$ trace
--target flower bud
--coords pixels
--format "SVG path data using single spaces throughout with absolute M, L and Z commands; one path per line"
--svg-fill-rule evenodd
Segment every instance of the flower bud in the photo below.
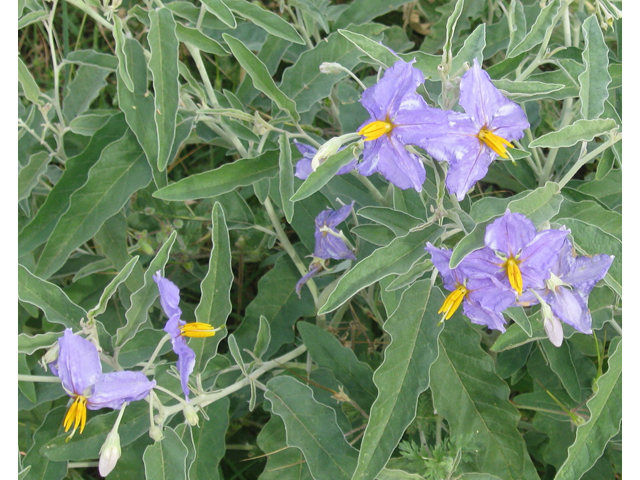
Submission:
M 150 427 L 149 432 L 149 436 L 155 441 L 153 442 L 158 442 L 162 440 L 164 438 L 163 431 L 161 427 L 155 424 L 154 424 Z
M 339 150 L 343 143 L 342 137 L 335 137 L 330 140 L 324 143 L 317 151 L 312 160 L 311 165 L 313 171 L 316 171 L 319 165 L 325 160 L 329 157 L 333 155 Z
M 191 404 L 187 404 L 184 408 L 183 412 L 186 420 L 188 424 L 192 426 L 196 426 L 199 425 L 199 418 L 196 410 Z
M 544 318 L 544 328 L 548 338 L 553 345 L 557 347 L 561 347 L 563 340 L 563 330 L 559 320 L 555 315 L 551 314 L 550 316 Z
M 59 345 L 57 341 L 52 347 L 48 349 L 44 355 L 41 358 L 39 362 L 46 372 L 49 365 L 57 361 L 59 354 Z
M 321 73 L 326 74 L 335 74 L 342 73 L 344 69 L 340 64 L 333 62 L 324 62 L 320 65 L 319 69 Z
M 120 441 L 119 434 L 115 431 L 111 431 L 107 437 L 106 442 L 101 446 L 98 468 L 101 476 L 106 477 L 115 467 L 121 455 Z

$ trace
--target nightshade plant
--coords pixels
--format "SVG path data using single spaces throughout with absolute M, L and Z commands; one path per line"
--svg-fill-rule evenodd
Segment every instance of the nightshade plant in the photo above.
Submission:
M 80 0 L 18 0 L 18 122 L 18 419 L 19 479 L 48 480 L 71 478 L 294 480 L 470 479 L 529 480 L 612 479 L 621 477 L 622 265 L 622 13 L 620 0 L 214 0 L 98 1 Z

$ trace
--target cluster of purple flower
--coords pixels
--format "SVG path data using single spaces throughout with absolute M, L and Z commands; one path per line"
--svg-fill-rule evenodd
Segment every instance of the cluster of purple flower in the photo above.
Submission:
M 426 248 L 431 254 L 433 263 L 443 278 L 444 287 L 451 292 L 447 297 L 438 313 L 442 313 L 444 319 L 449 319 L 462 303 L 465 315 L 474 323 L 504 332 L 506 322 L 502 312 L 509 307 L 542 304 L 545 330 L 552 343 L 558 347 L 562 342 L 563 334 L 558 319 L 585 334 L 591 334 L 591 317 L 588 307 L 588 297 L 595 284 L 605 276 L 613 260 L 612 255 L 577 256 L 567 235 L 571 232 L 565 228 L 537 231 L 533 223 L 523 215 L 508 211 L 487 227 L 484 240 L 485 247 L 470 253 L 452 270 L 449 265 L 452 253 L 450 249 L 439 249 L 428 243 Z
M 461 201 L 475 183 L 486 175 L 490 163 L 498 157 L 509 158 L 506 147 L 513 147 L 511 141 L 521 139 L 529 124 L 522 108 L 499 92 L 475 59 L 473 67 L 461 78 L 459 103 L 466 113 L 430 108 L 416 90 L 425 80 L 421 71 L 408 62 L 400 60 L 388 69 L 378 83 L 363 92 L 361 102 L 371 116 L 358 130 L 365 142 L 361 163 L 354 160 L 337 173 L 344 174 L 356 168 L 360 174 L 367 176 L 377 172 L 399 188 L 421 190 L 426 177 L 424 165 L 418 156 L 405 148 L 409 145 L 421 147 L 434 158 L 449 164 L 446 180 L 447 189 Z M 311 161 L 317 152 L 312 146 L 294 142 L 303 157 L 296 166 L 296 176 L 305 180 L 312 171 Z

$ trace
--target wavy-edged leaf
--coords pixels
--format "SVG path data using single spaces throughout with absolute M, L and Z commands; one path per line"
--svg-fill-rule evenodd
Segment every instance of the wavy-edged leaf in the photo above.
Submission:
M 231 28 L 235 29 L 237 25 L 236 19 L 231 11 L 227 6 L 223 0 L 201 0 L 206 9 L 224 23 Z
M 38 86 L 33 77 L 24 63 L 20 57 L 18 57 L 18 78 L 19 82 L 22 86 L 25 97 L 31 102 L 38 105 L 42 105 L 42 101 L 39 99 L 40 91 Z
M 542 98 L 565 87 L 564 85 L 555 83 L 546 83 L 532 80 L 522 81 L 515 81 L 507 79 L 502 79 L 498 80 L 493 80 L 493 84 L 510 98 L 516 100 L 526 100 L 535 95 L 536 99 Z
M 297 122 L 300 118 L 296 109 L 296 102 L 290 98 L 277 87 L 271 75 L 262 61 L 255 55 L 239 40 L 227 34 L 223 34 L 223 38 L 232 51 L 233 55 L 243 68 L 252 77 L 254 87 L 261 91 L 270 98 L 282 109 L 287 111 L 291 117 Z
M 612 119 L 601 119 L 591 120 L 581 119 L 557 131 L 548 133 L 537 138 L 529 144 L 530 148 L 536 147 L 551 148 L 570 147 L 582 141 L 591 141 L 596 137 L 604 134 L 616 127 L 616 122 Z
M 579 478 L 591 468 L 602 455 L 608 442 L 620 429 L 622 417 L 622 340 L 616 343 L 612 342 L 610 348 L 614 350 L 609 357 L 609 370 L 598 379 L 595 394 L 586 404 L 590 414 L 589 420 L 578 428 L 576 432 L 576 439 L 569 449 L 568 457 L 557 473 L 555 479 L 560 480 L 567 480 Z
M 240 159 L 210 171 L 190 176 L 156 191 L 153 196 L 162 200 L 177 201 L 182 201 L 213 197 L 230 192 L 240 186 L 246 186 L 263 179 L 275 177 L 278 173 L 279 157 L 278 152 L 274 150 L 268 150 L 257 157 Z
M 78 68 L 73 80 L 67 85 L 62 112 L 68 123 L 82 113 L 86 112 L 105 86 L 107 85 L 106 78 L 110 71 L 101 67 L 82 65 Z
M 277 415 L 272 415 L 270 419 L 262 429 L 257 438 L 257 445 L 267 455 L 267 462 L 264 469 L 258 480 L 314 480 L 310 473 L 303 455 L 301 451 L 297 448 L 287 446 L 285 427 L 281 418 Z
M 387 47 L 373 40 L 367 36 L 347 30 L 342 30 L 342 29 L 337 32 L 348 40 L 362 52 L 381 65 L 386 68 L 393 66 L 400 58 L 392 51 Z
M 87 314 L 85 310 L 71 301 L 61 288 L 33 274 L 23 266 L 18 264 L 18 296 L 20 300 L 34 305 L 41 309 L 50 322 L 61 324 L 68 328 L 72 328 L 75 330 L 80 330 L 80 321 L 87 318 Z
M 107 303 L 109 300 L 115 293 L 120 284 L 126 281 L 136 265 L 139 257 L 137 255 L 131 259 L 103 290 L 98 303 L 93 309 L 89 310 L 88 315 L 93 318 L 104 313 L 107 307 Z
M 345 386 L 351 399 L 355 401 L 363 410 L 368 411 L 376 397 L 377 391 L 372 379 L 373 372 L 370 366 L 359 361 L 352 350 L 341 345 L 336 337 L 312 324 L 304 322 L 298 322 L 297 327 L 308 350 L 316 364 L 330 370 L 338 381 Z
M 125 47 L 126 40 L 124 36 L 122 19 L 117 14 L 114 18 L 114 25 L 113 34 L 115 42 L 115 51 L 118 62 L 117 71 L 122 83 L 123 83 L 130 92 L 134 92 L 134 83 L 129 71 L 129 67 L 131 64 L 131 58 L 129 58 L 130 52 L 126 52 Z
M 364 288 L 389 275 L 406 273 L 416 262 L 426 254 L 425 246 L 428 241 L 432 242 L 441 235 L 442 229 L 435 224 L 410 233 L 403 237 L 398 237 L 387 246 L 377 249 L 368 257 L 358 262 L 355 267 L 343 275 L 323 306 L 319 310 L 319 314 L 329 313 L 348 301 L 351 297 Z
M 53 230 L 36 266 L 35 274 L 47 279 L 60 268 L 75 249 L 94 236 L 104 222 L 120 210 L 133 193 L 146 186 L 151 181 L 151 171 L 137 142 L 131 133 L 127 133 L 120 139 L 106 147 L 95 164 L 91 167 L 86 184 L 74 192 L 69 200 L 69 208 L 63 215 Z
M 229 52 L 217 41 L 205 35 L 197 29 L 185 26 L 179 23 L 176 23 L 176 36 L 181 42 L 190 44 L 202 51 L 220 56 L 224 56 L 229 55 Z
M 290 200 L 294 193 L 294 169 L 291 156 L 291 149 L 287 135 L 280 135 L 278 142 L 280 151 L 279 156 L 279 183 L 280 197 L 287 222 L 291 223 L 294 215 L 294 210 L 295 204 Z
M 524 52 L 527 52 L 543 41 L 548 29 L 552 28 L 554 24 L 552 21 L 557 14 L 561 2 L 557 0 L 553 0 L 540 11 L 535 22 L 520 43 L 518 43 L 507 55 L 509 59 L 517 56 Z
M 580 220 L 598 227 L 607 233 L 614 236 L 622 242 L 622 214 L 605 208 L 600 204 L 594 201 L 588 200 L 577 202 L 572 201 L 568 198 L 565 198 L 554 222 L 562 223 L 562 218 L 570 218 Z
M 479 334 L 468 325 L 461 315 L 456 314 L 446 322 L 446 327 L 439 337 L 439 357 L 431 368 L 431 387 L 435 409 L 446 419 L 451 427 L 451 435 L 458 438 L 467 435 L 474 438 L 476 453 L 473 460 L 478 472 L 495 475 L 505 480 L 525 480 L 538 478 L 524 441 L 517 429 L 520 414 L 509 402 L 510 388 L 495 373 L 493 360 L 481 349 Z
M 117 330 L 116 339 L 116 344 L 120 347 L 126 342 L 135 336 L 140 327 L 147 321 L 148 315 L 148 310 L 158 296 L 159 292 L 156 284 L 152 277 L 158 270 L 162 271 L 167 263 L 171 249 L 177 236 L 177 232 L 173 231 L 168 239 L 158 251 L 144 275 L 144 284 L 140 289 L 132 293 L 130 298 L 131 304 L 125 315 L 127 319 L 127 324 Z
M 397 9 L 411 0 L 356 0 L 350 4 L 346 10 L 342 12 L 335 24 L 335 28 L 344 28 L 351 24 L 365 24 L 377 17 L 385 14 Z
M 55 344 L 60 336 L 60 332 L 48 332 L 43 334 L 29 335 L 25 333 L 18 334 L 18 353 L 25 353 L 29 355 L 40 349 L 47 349 Z
M 48 411 L 44 420 L 33 436 L 33 442 L 22 463 L 25 468 L 30 468 L 25 480 L 61 480 L 67 476 L 68 464 L 64 461 L 53 461 L 40 453 L 41 448 L 62 431 L 62 426 L 63 420 L 66 410 L 63 406 Z
M 596 15 L 591 15 L 582 23 L 582 30 L 585 46 L 582 55 L 584 70 L 578 77 L 580 88 L 579 95 L 581 103 L 581 112 L 584 119 L 598 119 L 604 111 L 606 101 L 609 95 L 608 87 L 612 80 L 611 76 L 608 71 L 609 59 L 609 49 L 606 45 L 602 31 Z
M 591 386 L 596 374 L 596 369 L 592 362 L 589 360 L 569 342 L 564 341 L 560 347 L 556 347 L 546 340 L 539 342 L 544 351 L 550 367 L 560 380 L 563 386 L 571 398 L 577 402 L 581 402 L 587 399 L 591 393 Z
M 29 161 L 19 172 L 18 177 L 18 202 L 30 196 L 32 190 L 38 183 L 40 178 L 46 171 L 51 158 L 50 153 L 41 151 L 30 156 Z
M 368 219 L 385 226 L 392 230 L 396 236 L 403 236 L 408 234 L 410 230 L 418 226 L 424 222 L 420 219 L 408 214 L 391 208 L 383 207 L 365 207 L 357 210 L 357 215 Z
M 384 361 L 374 374 L 374 381 L 378 389 L 378 396 L 371 409 L 369 421 L 362 442 L 356 470 L 353 476 L 354 480 L 375 479 L 385 465 L 400 441 L 405 430 L 415 417 L 419 395 L 429 387 L 431 366 L 438 356 L 438 337 L 443 328 L 437 312 L 444 298 L 439 290 L 432 290 L 430 281 L 424 280 L 415 283 L 405 291 L 397 308 L 384 325 L 384 329 L 391 337 L 391 342 L 386 349 Z
M 269 33 L 273 35 L 284 39 L 296 44 L 304 45 L 305 43 L 303 39 L 294 27 L 288 22 L 276 14 L 255 4 L 242 0 L 223 0 L 229 9 L 264 29 Z
M 310 471 L 315 478 L 329 478 L 333 480 L 350 480 L 357 462 L 357 451 L 346 440 L 336 421 L 336 414 L 332 409 L 317 402 L 314 398 L 310 388 L 291 377 L 282 376 L 271 379 L 267 384 L 267 390 L 264 395 L 271 403 L 272 412 L 280 416 L 285 424 L 287 445 L 299 448 L 303 453 Z
M 113 55 L 89 49 L 80 49 L 69 52 L 65 58 L 65 62 L 83 65 L 100 67 L 114 72 L 118 66 L 118 58 Z
M 83 152 L 67 160 L 64 173 L 60 179 L 49 193 L 46 199 L 30 223 L 26 225 L 20 233 L 18 239 L 18 255 L 21 256 L 31 251 L 46 241 L 58 221 L 68 208 L 71 195 L 85 184 L 90 169 L 100 157 L 103 150 L 112 143 L 122 138 L 127 130 L 127 125 L 121 113 L 110 118 L 105 126 L 96 132 Z
M 158 144 L 157 151 L 157 166 L 159 171 L 164 171 L 169 161 L 176 132 L 176 124 L 179 101 L 178 64 L 178 51 L 179 43 L 176 34 L 176 23 L 170 10 L 166 8 L 149 11 L 150 25 L 148 39 L 151 55 L 149 61 L 149 68 L 152 74 L 155 106 L 154 113 Z
M 192 464 L 189 470 L 189 480 L 218 480 L 218 466 L 225 453 L 226 448 L 225 443 L 225 436 L 229 423 L 229 397 L 224 397 L 204 408 L 209 420 L 201 420 L 200 427 L 191 427 L 195 449 L 195 456 Z
M 297 202 L 310 196 L 322 188 L 336 175 L 339 170 L 353 160 L 354 157 L 352 148 L 349 147 L 331 156 L 319 165 L 317 169 L 310 174 L 290 199 L 293 202 Z
M 165 427 L 163 432 L 164 436 L 162 440 L 151 445 L 146 448 L 143 457 L 146 478 L 157 480 L 187 480 L 186 461 L 188 453 L 188 449 L 173 429 L 169 427 Z

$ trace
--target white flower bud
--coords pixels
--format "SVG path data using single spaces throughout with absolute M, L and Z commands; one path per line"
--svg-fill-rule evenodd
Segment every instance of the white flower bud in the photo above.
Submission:
M 321 73 L 326 74 L 336 74 L 341 73 L 345 69 L 340 64 L 333 62 L 324 62 L 320 65 L 319 69 Z
M 41 358 L 39 362 L 46 372 L 49 364 L 54 362 L 58 359 L 59 353 L 59 345 L 57 341 L 53 346 L 49 348 L 46 352 Z
M 554 346 L 559 347 L 562 345 L 563 339 L 563 331 L 562 326 L 559 320 L 555 315 L 552 314 L 544 319 L 544 328 L 547 335 L 550 341 Z
M 343 143 L 342 137 L 335 137 L 330 140 L 324 143 L 317 151 L 312 160 L 311 165 L 314 172 L 317 170 L 318 166 L 322 163 L 329 157 L 335 154 L 339 150 Z
M 163 431 L 161 427 L 155 424 L 154 423 L 149 430 L 149 436 L 155 441 L 153 442 L 158 442 L 162 440 L 164 438 Z
M 115 467 L 121 455 L 120 441 L 119 434 L 112 430 L 107 437 L 106 442 L 101 446 L 98 468 L 101 476 L 106 477 Z
M 188 404 L 184 407 L 184 408 L 183 412 L 186 420 L 189 425 L 193 426 L 197 426 L 199 423 L 199 418 L 196 410 L 192 405 Z

